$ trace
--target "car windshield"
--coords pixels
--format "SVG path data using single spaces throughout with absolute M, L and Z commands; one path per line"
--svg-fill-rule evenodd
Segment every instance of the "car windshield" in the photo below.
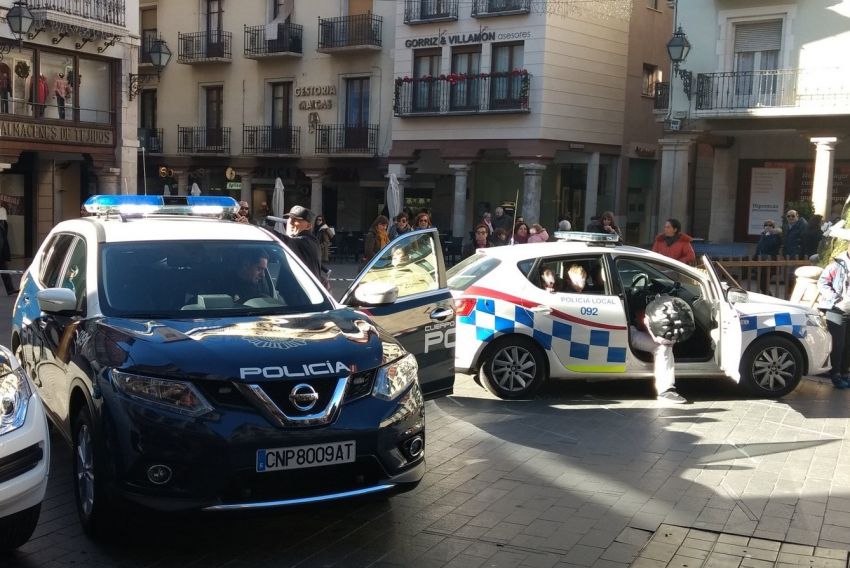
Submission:
M 327 296 L 302 267 L 298 265 L 279 243 L 234 241 L 153 241 L 149 242 L 126 242 L 106 244 L 101 248 L 100 259 L 99 301 L 104 314 L 129 317 L 158 317 L 163 318 L 208 317 L 287 313 L 330 309 L 332 305 Z
M 450 269 L 447 274 L 448 278 L 448 286 L 450 290 L 463 291 L 490 272 L 499 265 L 501 261 L 483 254 L 476 253 L 461 262 Z

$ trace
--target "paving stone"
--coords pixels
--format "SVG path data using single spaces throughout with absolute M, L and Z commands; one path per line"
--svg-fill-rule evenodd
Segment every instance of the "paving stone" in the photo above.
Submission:
M 702 565 L 702 561 L 691 557 L 680 555 L 676 555 L 671 559 L 667 565 L 667 568 L 698 568 Z
M 742 557 L 717 553 L 710 553 L 703 564 L 703 568 L 737 568 L 740 564 L 742 560 Z

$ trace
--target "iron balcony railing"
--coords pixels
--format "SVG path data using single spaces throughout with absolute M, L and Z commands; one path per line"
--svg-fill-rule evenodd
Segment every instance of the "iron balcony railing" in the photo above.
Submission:
M 531 76 L 525 69 L 518 69 L 509 72 L 485 73 L 475 75 L 453 74 L 436 77 L 411 78 L 407 77 L 395 79 L 394 106 L 394 115 L 402 117 L 407 116 L 498 113 L 515 112 L 529 112 L 529 93 Z
M 230 61 L 232 57 L 231 49 L 232 43 L 232 33 L 218 30 L 187 33 L 178 32 L 178 63 L 189 64 L 210 61 Z
M 251 26 L 244 26 L 244 55 L 248 58 L 257 58 L 288 54 L 303 54 L 303 26 L 291 23 L 280 23 L 271 25 L 271 27 L 265 25 Z
M 315 143 L 315 153 L 320 154 L 361 154 L 376 155 L 378 143 L 378 125 L 349 126 L 345 125 L 320 125 L 316 126 Z
M 261 126 L 243 125 L 243 154 L 300 154 L 300 128 L 291 126 L 285 127 Z
M 137 135 L 141 147 L 148 153 L 163 153 L 163 148 L 164 138 L 163 129 L 159 128 L 138 128 Z
M 458 0 L 405 0 L 404 22 L 407 24 L 413 24 L 446 21 L 453 21 L 458 19 Z
M 654 110 L 660 111 L 664 110 L 665 112 L 669 107 L 669 102 L 670 86 L 669 82 L 655 82 L 654 97 Z
M 797 106 L 797 88 L 798 70 L 793 69 L 738 72 L 724 72 L 697 75 L 696 96 L 696 110 L 737 110 L 770 107 L 790 107 Z
M 471 16 L 476 17 L 481 17 L 520 14 L 526 14 L 530 13 L 531 7 L 531 0 L 473 0 Z
M 155 37 L 146 37 L 142 39 L 142 40 L 139 52 L 139 64 L 152 64 L 151 53 L 151 49 L 153 45 L 159 39 Z
M 337 50 L 347 48 L 365 48 L 369 49 L 380 48 L 382 44 L 382 17 L 371 14 L 356 15 L 332 18 L 319 18 L 319 29 L 318 50 Z
M 202 154 L 206 153 L 215 154 L 230 154 L 230 128 L 186 127 L 182 127 L 178 125 L 178 153 L 189 154 Z
M 48 10 L 123 27 L 125 26 L 125 0 L 30 0 L 27 4 L 31 10 Z

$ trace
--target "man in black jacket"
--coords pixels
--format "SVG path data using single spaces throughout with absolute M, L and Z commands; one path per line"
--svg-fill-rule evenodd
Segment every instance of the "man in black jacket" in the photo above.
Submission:
M 309 209 L 295 204 L 283 218 L 287 220 L 286 234 L 276 233 L 315 276 L 327 287 L 328 283 L 326 273 L 322 266 L 320 245 L 317 239 L 312 233 L 312 226 L 315 216 Z

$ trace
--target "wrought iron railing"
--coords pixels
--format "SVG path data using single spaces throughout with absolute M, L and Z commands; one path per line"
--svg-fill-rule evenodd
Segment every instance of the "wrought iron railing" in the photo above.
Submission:
M 232 40 L 232 33 L 218 30 L 187 33 L 178 32 L 178 63 L 191 63 L 215 60 L 229 60 L 233 57 L 231 52 Z
M 29 0 L 28 7 L 32 10 L 51 10 L 65 14 L 79 17 L 119 26 L 125 26 L 125 0 Z
M 260 57 L 288 53 L 303 53 L 303 26 L 291 23 L 280 23 L 270 30 L 266 25 L 250 26 L 244 26 L 244 56 L 249 57 Z M 270 31 L 275 32 L 275 37 L 271 37 Z
M 230 128 L 186 127 L 182 127 L 178 125 L 178 153 L 193 154 L 205 153 L 224 154 L 230 154 Z
M 316 154 L 340 154 L 351 153 L 377 155 L 379 125 L 348 126 L 344 125 L 321 125 L 316 126 L 315 145 Z
M 300 154 L 300 127 L 283 127 L 261 126 L 243 125 L 243 154 Z
M 509 72 L 485 73 L 475 75 L 453 74 L 436 77 L 411 78 L 407 77 L 395 79 L 394 106 L 394 116 L 438 115 L 443 114 L 475 114 L 517 112 L 529 112 L 529 95 L 531 76 L 525 69 L 518 69 Z
M 159 128 L 137 128 L 137 135 L 141 147 L 144 148 L 147 153 L 163 153 L 164 135 L 163 129 Z
M 474 0 L 471 15 L 474 17 L 482 17 L 509 14 L 517 14 L 530 13 L 531 5 L 531 0 Z
M 405 0 L 404 22 L 408 24 L 425 23 L 439 21 L 450 21 L 458 19 L 458 0 Z
M 142 40 L 139 52 L 139 64 L 152 64 L 151 53 L 151 49 L 154 44 L 159 39 L 155 37 L 144 37 Z
M 356 15 L 332 18 L 319 18 L 319 33 L 318 46 L 319 50 L 358 47 L 382 47 L 382 17 L 377 15 L 369 14 Z
M 698 74 L 696 84 L 696 110 L 738 110 L 771 107 L 796 107 L 799 103 L 797 96 L 798 77 L 799 69 L 784 69 L 741 72 L 729 72 Z
M 654 97 L 654 110 L 667 110 L 669 107 L 669 102 L 670 86 L 669 82 L 655 82 Z

